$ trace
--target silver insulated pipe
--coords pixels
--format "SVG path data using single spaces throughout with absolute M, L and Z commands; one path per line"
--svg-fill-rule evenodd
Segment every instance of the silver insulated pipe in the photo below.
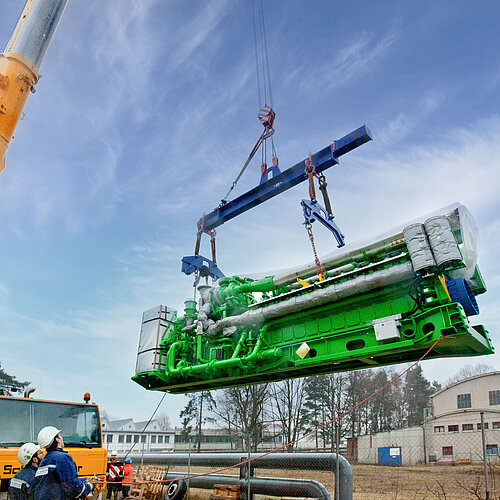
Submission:
M 265 321 L 284 316 L 296 312 L 338 301 L 342 299 L 378 288 L 414 278 L 414 273 L 411 262 L 404 262 L 385 269 L 379 270 L 367 275 L 361 275 L 344 282 L 333 284 L 325 288 L 318 289 L 304 295 L 292 297 L 285 301 L 259 308 L 251 309 L 239 315 L 226 317 L 209 326 L 205 333 L 209 335 L 217 335 L 228 328 L 253 324 L 261 324 Z
M 38 71 L 59 21 L 68 0 L 27 0 L 23 11 L 5 50 L 5 56 L 14 53 L 20 55 L 26 60 L 32 64 L 34 68 Z

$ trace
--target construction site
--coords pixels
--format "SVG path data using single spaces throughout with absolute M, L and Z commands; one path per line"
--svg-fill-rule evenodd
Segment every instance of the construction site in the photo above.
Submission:
M 306 5 L 300 2 L 112 0 L 90 3 L 73 0 L 12 0 L 0 17 L 0 35 L 6 49 L 0 56 L 0 197 L 2 229 L 0 400 L 0 499 L 89 499 L 250 500 L 257 498 L 340 500 L 500 499 L 500 365 L 495 350 L 500 298 L 498 175 L 500 121 L 497 53 L 482 58 L 483 48 L 497 45 L 496 4 L 472 14 L 466 6 L 353 3 Z

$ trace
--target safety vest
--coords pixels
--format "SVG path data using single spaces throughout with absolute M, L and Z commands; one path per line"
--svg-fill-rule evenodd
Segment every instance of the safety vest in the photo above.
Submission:
M 123 474 L 124 474 L 122 484 L 130 484 L 132 483 L 133 475 L 133 469 L 131 465 L 130 464 L 126 464 L 124 465 Z

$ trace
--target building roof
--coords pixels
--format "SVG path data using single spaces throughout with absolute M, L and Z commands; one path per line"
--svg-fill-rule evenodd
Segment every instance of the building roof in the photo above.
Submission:
M 476 379 L 490 376 L 499 375 L 500 375 L 500 371 L 496 371 L 492 372 L 489 372 L 472 376 L 467 378 L 462 379 L 447 386 L 433 394 L 429 397 L 433 398 L 438 395 L 447 390 L 454 387 L 466 382 Z
M 127 423 L 133 422 L 132 418 L 128 418 L 128 419 L 117 420 L 113 421 L 108 421 L 106 422 L 107 426 L 107 430 L 117 430 Z
M 157 421 L 152 419 L 150 423 L 149 420 L 145 420 L 142 422 L 136 422 L 135 425 L 136 426 L 138 431 L 142 431 L 148 422 L 149 422 L 148 428 L 149 426 L 149 425 L 157 423 Z

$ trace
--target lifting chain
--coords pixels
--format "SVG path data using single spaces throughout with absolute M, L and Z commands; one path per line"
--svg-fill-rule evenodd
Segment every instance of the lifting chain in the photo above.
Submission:
M 324 280 L 323 270 L 320 263 L 316 250 L 314 240 L 314 236 L 313 236 L 311 224 L 305 224 L 306 229 L 311 243 L 312 248 L 316 266 L 317 274 L 321 282 L 322 281 Z

